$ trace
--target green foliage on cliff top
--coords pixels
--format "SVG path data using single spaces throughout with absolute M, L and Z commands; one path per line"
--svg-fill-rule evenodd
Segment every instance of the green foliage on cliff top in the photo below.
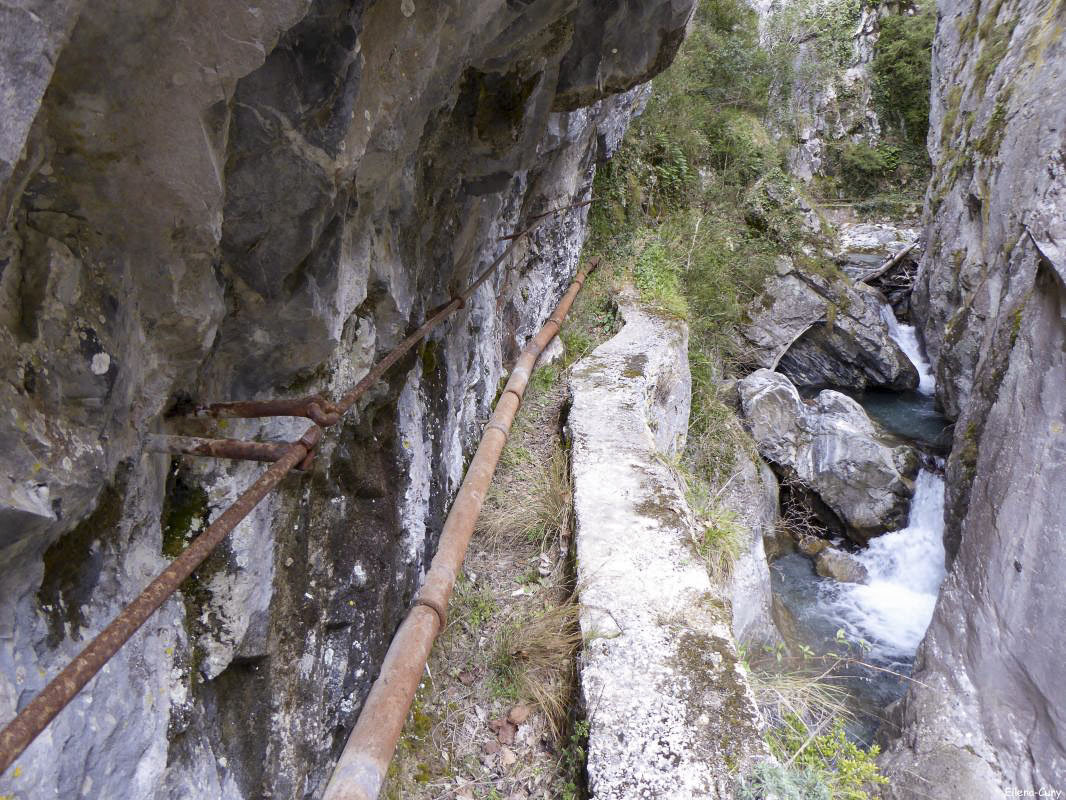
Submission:
M 886 124 L 897 131 L 902 139 L 923 150 L 929 123 L 929 103 L 931 72 L 931 47 L 936 25 L 936 10 L 934 0 L 919 0 L 915 5 L 913 14 L 894 14 L 883 18 L 872 65 L 874 80 L 874 97 L 879 115 Z
M 786 173 L 783 152 L 767 131 L 759 116 L 766 108 L 773 67 L 769 54 L 759 46 L 757 14 L 742 0 L 703 0 L 697 10 L 691 30 L 673 66 L 656 79 L 646 113 L 634 122 L 619 152 L 597 172 L 588 249 L 627 276 L 648 304 L 665 315 L 687 320 L 690 328 L 690 361 L 694 387 L 688 454 L 691 470 L 711 482 L 728 479 L 743 435 L 730 410 L 718 399 L 716 384 L 744 356 L 737 330 L 778 256 L 796 251 L 813 238 L 803 225 L 802 199 Z

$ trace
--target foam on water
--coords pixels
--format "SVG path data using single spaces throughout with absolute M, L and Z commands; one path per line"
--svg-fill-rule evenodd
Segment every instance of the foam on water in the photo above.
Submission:
M 890 336 L 893 338 L 917 369 L 919 376 L 919 382 L 918 391 L 926 395 L 933 395 L 935 388 L 935 382 L 931 370 L 931 365 L 923 358 L 915 326 L 901 323 L 897 321 L 891 308 L 886 305 L 882 307 L 882 315 L 889 329 Z
M 943 532 L 944 482 L 939 476 L 924 470 L 918 475 L 907 528 L 877 537 L 857 556 L 869 573 L 868 584 L 824 583 L 825 602 L 836 611 L 852 635 L 865 639 L 873 645 L 874 653 L 886 659 L 909 658 L 913 655 L 930 622 L 940 584 L 945 574 Z

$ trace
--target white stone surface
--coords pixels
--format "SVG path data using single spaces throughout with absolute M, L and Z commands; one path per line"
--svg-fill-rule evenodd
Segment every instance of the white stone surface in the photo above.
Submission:
M 573 367 L 570 383 L 573 404 L 568 421 L 572 447 L 581 628 L 585 642 L 580 662 L 580 688 L 590 723 L 588 766 L 590 796 L 598 800 L 629 798 L 714 798 L 731 796 L 731 766 L 740 765 L 762 751 L 757 710 L 737 660 L 725 603 L 713 590 L 706 571 L 691 551 L 692 518 L 679 483 L 668 462 L 682 448 L 688 421 L 690 386 L 685 325 L 638 310 L 625 296 L 620 309 L 627 323 L 620 333 Z

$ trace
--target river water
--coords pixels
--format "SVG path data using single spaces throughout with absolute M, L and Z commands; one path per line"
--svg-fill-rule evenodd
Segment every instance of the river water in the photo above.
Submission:
M 873 538 L 866 548 L 854 554 L 870 573 L 867 584 L 842 583 L 816 575 L 812 561 L 798 552 L 785 555 L 771 563 L 773 589 L 789 618 L 792 636 L 800 639 L 818 654 L 841 652 L 838 631 L 843 630 L 849 642 L 865 642 L 867 648 L 861 659 L 875 668 L 853 667 L 846 670 L 845 680 L 853 692 L 860 719 L 849 727 L 855 738 L 871 741 L 885 706 L 903 695 L 917 648 L 929 624 L 944 574 L 943 521 L 944 486 L 942 477 L 931 469 L 920 470 L 906 528 Z M 886 306 L 891 334 L 918 369 L 921 382 L 916 392 L 870 392 L 854 395 L 872 417 L 895 434 L 913 441 L 928 453 L 945 454 L 950 440 L 944 435 L 947 422 L 934 408 L 933 394 L 935 386 L 929 363 L 924 359 L 914 327 L 898 323 Z

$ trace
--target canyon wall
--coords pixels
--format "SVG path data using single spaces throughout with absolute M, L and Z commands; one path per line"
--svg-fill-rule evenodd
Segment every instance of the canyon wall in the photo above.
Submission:
M 950 569 L 917 661 L 913 682 L 902 710 L 903 735 L 885 759 L 893 797 L 1001 796 L 1004 791 L 1035 792 L 1061 790 L 1066 768 L 1066 698 L 1061 689 L 1064 611 L 1059 587 L 1066 564 L 1066 525 L 1057 501 L 1066 480 L 1066 5 L 1060 0 L 1000 0 L 978 3 L 941 0 L 933 57 L 932 123 L 928 141 L 935 171 L 926 199 L 925 246 L 913 302 L 936 374 L 938 398 L 955 421 L 954 448 L 947 466 L 946 543 Z
M 543 211 L 587 197 L 596 162 L 611 153 L 643 99 L 640 85 L 669 63 L 683 37 L 693 0 L 578 2 L 273 0 L 253 6 L 209 0 L 174 5 L 160 0 L 28 0 L 0 9 L 0 84 L 7 114 L 0 122 L 0 404 L 5 410 L 0 432 L 0 720 L 8 720 L 262 469 L 234 462 L 181 460 L 144 452 L 150 432 L 210 433 L 219 427 L 181 420 L 190 402 L 337 394 L 503 250 L 502 238 Z M 584 234 L 584 211 L 563 212 L 518 248 L 516 258 L 325 436 L 312 475 L 293 476 L 252 514 L 0 780 L 0 794 L 40 797 L 314 797 L 319 793 L 434 546 L 440 523 L 509 359 L 547 314 L 572 274 Z M 222 436 L 293 439 L 305 423 L 231 421 Z
M 776 53 L 775 58 L 782 60 L 775 75 L 768 120 L 775 132 L 788 138 L 790 145 L 787 161 L 790 173 L 804 183 L 832 171 L 830 148 L 848 140 L 876 143 L 881 134 L 881 124 L 873 107 L 871 66 L 882 18 L 891 13 L 902 13 L 900 4 L 893 2 L 855 4 L 840 0 L 762 0 L 754 4 L 759 13 L 764 44 Z

